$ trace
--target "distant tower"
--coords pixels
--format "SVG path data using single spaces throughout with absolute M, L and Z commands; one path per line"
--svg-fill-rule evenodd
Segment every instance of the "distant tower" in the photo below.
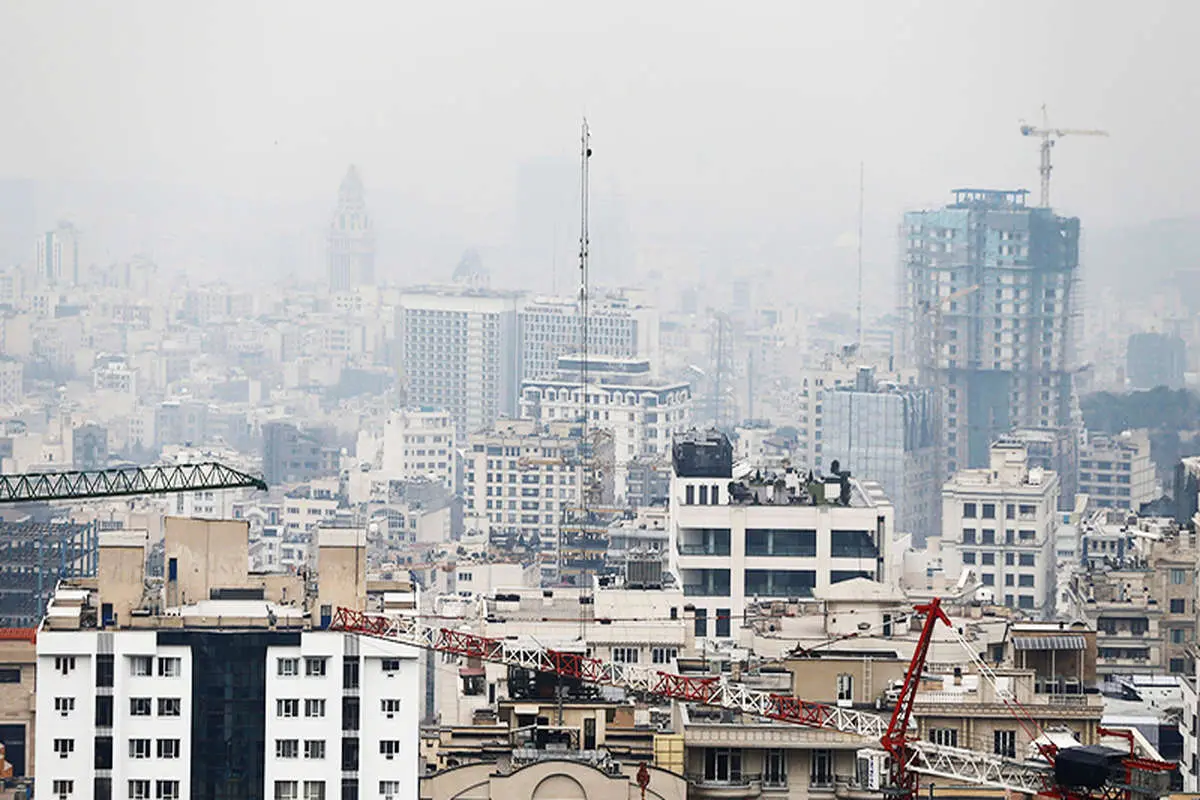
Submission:
M 55 229 L 40 236 L 36 243 L 36 273 L 38 284 L 46 286 L 76 286 L 79 281 L 78 230 L 70 222 L 62 221 Z
M 357 168 L 351 165 L 339 188 L 338 204 L 330 226 L 327 250 L 327 262 L 330 292 L 351 290 L 363 286 L 373 285 L 375 281 L 374 267 L 375 251 L 373 224 L 366 208 L 362 181 Z

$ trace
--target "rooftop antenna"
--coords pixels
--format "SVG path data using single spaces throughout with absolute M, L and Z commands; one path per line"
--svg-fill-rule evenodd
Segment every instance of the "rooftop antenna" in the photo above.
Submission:
M 861 357 L 863 346 L 863 240 L 864 218 L 864 163 L 860 160 L 859 202 L 858 208 L 857 247 L 857 310 L 856 345 L 857 354 Z
M 589 427 L 588 422 L 587 394 L 589 361 L 589 249 L 590 245 L 589 226 L 589 163 L 591 154 L 590 131 L 586 117 L 583 118 L 581 131 L 580 234 L 579 267 L 580 275 L 579 297 L 581 326 L 580 392 L 581 422 L 581 456 L 588 440 Z M 587 506 L 587 490 L 590 486 L 590 458 L 585 465 L 585 491 L 581 493 L 582 505 L 586 514 Z

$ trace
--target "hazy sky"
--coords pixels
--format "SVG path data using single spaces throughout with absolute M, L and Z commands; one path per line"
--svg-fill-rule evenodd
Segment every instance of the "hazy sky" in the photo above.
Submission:
M 1017 133 L 1018 120 L 1035 117 L 1044 101 L 1058 126 L 1108 128 L 1112 138 L 1064 140 L 1056 150 L 1055 204 L 1095 226 L 1200 213 L 1200 83 L 1200 2 L 1060 1 L 826 2 L 563 2 L 133 2 L 105 3 L 4 0 L 0 13 L 0 177 L 149 182 L 238 196 L 258 205 L 329 207 L 347 163 L 361 164 L 371 198 L 393 197 L 428 231 L 463 242 L 500 242 L 513 228 L 514 181 L 521 163 L 542 157 L 576 158 L 579 117 L 588 114 L 594 131 L 593 181 L 598 190 L 619 194 L 642 257 L 692 246 L 765 258 L 828 247 L 854 229 L 859 160 L 866 162 L 869 262 L 891 265 L 897 215 L 906 206 L 941 203 L 953 186 L 1036 186 L 1037 146 Z

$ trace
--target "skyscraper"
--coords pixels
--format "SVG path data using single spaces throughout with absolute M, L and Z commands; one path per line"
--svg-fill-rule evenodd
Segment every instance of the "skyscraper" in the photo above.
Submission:
M 357 167 L 351 165 L 339 188 L 338 204 L 330 224 L 327 248 L 327 264 L 330 292 L 351 290 L 361 286 L 373 285 L 375 281 L 374 263 L 375 249 L 373 222 L 367 211 L 363 185 Z
M 402 294 L 396 317 L 401 346 L 402 377 L 408 404 L 450 411 L 459 434 L 464 435 L 491 426 L 500 415 L 515 416 L 519 374 L 519 356 L 517 346 L 517 319 L 520 296 L 516 293 L 452 286 L 411 288 Z
M 78 231 L 70 222 L 59 222 L 56 228 L 38 237 L 36 244 L 36 275 L 38 284 L 46 286 L 76 286 L 79 281 Z
M 944 417 L 942 454 L 946 473 L 988 465 L 991 442 L 1014 427 L 1057 428 L 1078 424 L 1073 412 L 1074 345 L 1080 220 L 1056 215 L 1051 209 L 1026 206 L 1027 191 L 956 189 L 954 202 L 941 209 L 907 212 L 904 218 L 905 249 L 901 280 L 901 302 L 906 318 L 909 356 L 920 371 L 922 384 L 940 389 Z

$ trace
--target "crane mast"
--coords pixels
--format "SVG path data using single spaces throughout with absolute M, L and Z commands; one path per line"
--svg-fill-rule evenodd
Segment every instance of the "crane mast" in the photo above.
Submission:
M 1050 208 L 1050 179 L 1052 170 L 1051 151 L 1057 140 L 1065 136 L 1101 136 L 1106 137 L 1110 134 L 1103 130 L 1050 128 L 1047 117 L 1046 106 L 1041 107 L 1042 115 L 1042 123 L 1040 127 L 1021 123 L 1020 131 L 1023 136 L 1041 138 L 1039 172 L 1041 181 L 1040 190 L 1040 206 L 1046 208 Z

